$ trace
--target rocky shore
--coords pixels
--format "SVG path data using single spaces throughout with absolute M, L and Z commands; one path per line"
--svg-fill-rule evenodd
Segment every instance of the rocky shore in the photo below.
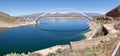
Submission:
M 32 21 L 28 21 L 24 22 L 12 23 L 9 24 L 9 23 L 0 22 L 0 28 L 8 28 L 21 26 L 33 24 L 36 24 L 36 22 Z

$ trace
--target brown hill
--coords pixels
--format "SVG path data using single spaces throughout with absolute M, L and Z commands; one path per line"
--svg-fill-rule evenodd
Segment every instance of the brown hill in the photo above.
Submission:
M 1 12 L 0 13 L 0 31 L 2 27 L 3 28 L 9 28 L 14 27 L 23 26 L 24 25 L 35 24 L 35 22 L 33 21 L 28 21 L 15 18 L 5 13 Z
M 105 14 L 105 15 L 94 17 L 94 19 L 101 20 L 120 20 L 120 5 L 116 7 L 110 11 Z
M 110 11 L 106 13 L 106 16 L 115 17 L 120 17 L 120 5 Z
M 22 21 L 23 20 L 17 19 L 16 18 L 9 16 L 11 15 L 5 14 L 7 13 L 0 12 L 0 22 L 10 23 Z

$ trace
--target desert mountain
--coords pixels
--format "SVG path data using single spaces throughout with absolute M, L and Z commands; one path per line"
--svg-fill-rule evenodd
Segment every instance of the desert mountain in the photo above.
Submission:
M 115 17 L 120 17 L 120 5 L 110 11 L 106 13 L 106 16 Z

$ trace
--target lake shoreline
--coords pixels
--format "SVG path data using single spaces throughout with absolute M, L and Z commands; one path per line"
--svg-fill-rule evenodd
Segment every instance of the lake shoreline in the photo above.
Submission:
M 59 49 L 63 50 L 66 49 L 74 49 L 72 45 L 74 45 L 71 43 L 77 43 L 81 41 L 87 40 L 87 39 L 91 36 L 86 34 L 90 33 L 91 35 L 91 31 L 94 31 L 93 28 L 90 27 L 95 27 L 97 25 L 94 26 L 90 24 L 94 23 L 91 21 L 89 22 L 88 23 L 88 24 L 90 28 L 92 30 L 84 34 L 86 37 L 85 39 L 77 41 L 72 41 L 68 44 L 62 45 L 58 45 L 50 47 L 43 49 L 32 52 L 32 54 L 37 53 L 42 55 L 45 56 L 50 53 L 54 53 Z M 29 54 L 28 53 L 28 55 L 29 55 Z
M 14 23 L 8 24 L 10 23 L 2 23 L 0 24 L 0 28 L 9 28 L 22 26 L 27 25 L 36 24 L 36 22 L 32 21 L 28 22 L 26 22 Z
M 98 26 L 98 24 L 97 25 L 93 25 L 93 23 L 96 23 L 92 21 L 88 22 L 88 24 L 90 28 L 92 30 L 84 34 L 86 37 L 85 39 L 79 41 L 73 41 L 73 42 L 70 42 L 70 44 L 66 44 L 66 45 L 56 45 L 57 46 L 49 47 L 49 48 L 45 48 L 46 49 L 38 50 L 38 51 L 35 51 L 33 53 L 38 53 L 41 54 L 41 55 L 46 56 L 47 54 L 49 54 L 49 53 L 55 53 L 58 49 L 62 49 L 63 50 L 63 49 L 71 49 L 72 51 L 78 52 L 84 50 L 87 46 L 95 46 L 98 45 L 100 43 L 100 41 L 108 40 L 109 38 L 107 38 L 109 35 L 111 36 L 111 32 L 112 34 L 116 34 L 118 31 L 117 31 L 113 28 L 113 24 L 104 24 L 105 29 L 107 29 L 108 31 L 110 31 L 107 35 L 104 36 L 101 36 L 101 38 L 99 37 L 99 38 L 94 38 L 92 36 L 94 36 L 94 33 L 93 33 L 94 31 L 99 30 L 100 27 L 102 27 L 101 25 L 99 25 L 100 27 L 98 27 L 98 29 L 95 30 L 95 27 Z M 112 26 L 112 28 L 109 27 Z M 105 37 L 104 39 L 103 37 Z M 84 45 L 85 43 L 86 45 Z M 93 34 L 93 35 L 90 35 Z M 108 25 L 110 25 L 108 26 Z M 109 29 L 110 28 L 110 29 Z M 114 31 L 114 32 L 113 31 Z M 95 32 L 96 33 L 96 32 Z M 112 32 L 113 32 L 113 33 Z
M 17 23 L 9 23 L 11 24 L 8 23 L 0 22 L 0 32 L 3 32 L 11 28 L 23 26 L 28 25 L 36 24 L 36 22 L 34 21 L 27 21 L 29 22 L 25 21 L 27 22 L 23 22 L 19 23 L 21 22 Z
M 75 51 L 80 51 L 85 49 L 85 47 L 90 46 L 95 46 L 99 44 L 100 42 L 101 41 L 109 39 L 105 37 L 107 36 L 107 37 L 111 34 L 117 33 L 117 31 L 113 28 L 113 24 L 114 26 L 113 22 L 112 24 L 106 24 L 102 25 L 106 28 L 104 29 L 107 29 L 109 32 L 107 35 L 103 36 L 100 38 L 94 38 L 92 37 L 96 34 L 94 33 L 97 33 L 98 29 L 99 31 L 102 26 L 97 23 L 96 23 L 93 21 L 89 21 L 88 24 L 91 30 L 91 31 L 88 32 L 84 34 L 86 37 L 85 39 L 77 41 L 71 41 L 70 44 L 60 45 L 58 45 L 50 47 L 40 50 L 32 52 L 31 54 L 36 53 L 40 54 L 44 56 L 45 56 L 50 53 L 54 53 L 58 50 L 61 49 L 62 50 L 67 49 L 77 52 Z M 27 23 L 23 23 L 19 25 L 18 24 L 16 25 L 9 26 L 8 28 L 16 27 L 21 26 L 32 24 L 33 24 L 35 23 L 28 22 Z M 112 27 L 110 27 L 111 25 Z M 103 38 L 104 37 L 106 38 Z M 87 45 L 84 45 L 85 44 Z

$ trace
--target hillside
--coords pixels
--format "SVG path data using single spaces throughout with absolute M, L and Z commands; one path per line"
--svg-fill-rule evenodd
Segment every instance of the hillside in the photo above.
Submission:
M 17 19 L 13 17 L 9 16 L 11 15 L 5 14 L 7 13 L 0 12 L 0 22 L 11 23 L 16 22 L 20 22 L 24 20 Z
M 33 24 L 33 21 L 27 21 L 15 18 L 5 13 L 1 12 L 0 13 L 0 28 L 13 27 L 19 26 L 22 25 L 20 26 L 24 25 Z

